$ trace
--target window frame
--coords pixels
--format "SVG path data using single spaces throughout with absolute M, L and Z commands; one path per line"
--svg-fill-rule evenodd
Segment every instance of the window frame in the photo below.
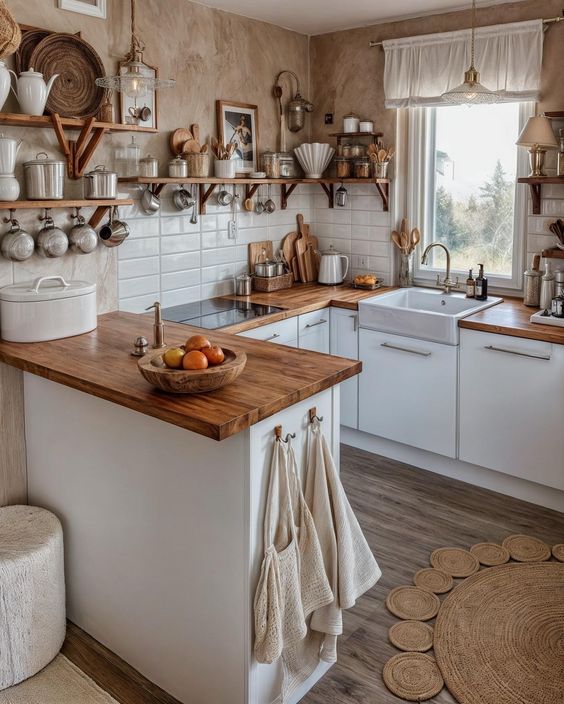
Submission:
M 434 213 L 434 197 L 430 199 L 429 194 L 435 193 L 435 164 L 432 156 L 435 152 L 436 124 L 436 111 L 441 108 L 416 107 L 407 109 L 407 153 L 409 168 L 407 182 L 407 205 L 408 223 L 418 223 L 422 233 L 422 240 L 415 258 L 413 271 L 415 285 L 426 286 L 435 285 L 437 274 L 443 276 L 445 268 L 444 261 L 440 257 L 438 266 L 421 266 L 420 259 L 423 248 L 432 241 Z M 513 293 L 522 290 L 523 283 L 522 275 L 526 250 L 528 191 L 516 184 L 514 207 L 512 272 L 510 276 L 501 276 L 488 273 L 489 287 L 498 291 L 507 291 Z M 529 118 L 535 114 L 536 104 L 531 101 L 519 102 L 519 131 L 523 128 Z M 526 149 L 517 148 L 517 177 L 528 172 L 528 154 Z M 458 275 L 462 286 L 466 278 L 468 271 L 452 270 L 453 279 Z

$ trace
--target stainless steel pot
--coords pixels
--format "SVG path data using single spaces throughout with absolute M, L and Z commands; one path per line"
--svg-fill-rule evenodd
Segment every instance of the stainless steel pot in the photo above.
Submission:
M 53 219 L 49 216 L 45 218 L 45 224 L 38 234 L 36 245 L 37 254 L 42 257 L 49 258 L 55 258 L 63 256 L 67 252 L 69 244 L 68 238 L 65 232 L 59 228 L 55 226 Z
M 50 159 L 47 153 L 42 152 L 36 155 L 36 159 L 24 162 L 24 172 L 27 195 L 28 200 L 54 200 L 63 199 L 65 166 L 65 162 L 60 160 Z
M 71 251 L 81 254 L 87 254 L 92 252 L 97 248 L 98 238 L 96 232 L 91 226 L 87 224 L 83 216 L 78 215 L 76 219 L 77 221 L 69 233 L 69 241 Z
M 269 278 L 277 275 L 277 262 L 256 262 L 255 265 L 255 274 L 260 277 L 265 277 Z
M 99 236 L 105 246 L 110 247 L 114 247 L 119 245 L 128 237 L 130 232 L 129 227 L 126 222 L 118 220 L 114 218 L 114 213 L 112 212 L 110 216 L 109 222 L 102 227 L 99 232 Z
M 235 277 L 235 294 L 238 296 L 247 296 L 251 295 L 252 289 L 252 278 L 247 274 L 243 274 Z
M 34 251 L 35 244 L 33 239 L 30 234 L 20 228 L 19 222 L 12 218 L 10 230 L 3 236 L 1 244 L 1 251 L 3 256 L 7 259 L 13 261 L 23 261 L 31 257 Z
M 84 195 L 85 199 L 113 199 L 117 198 L 117 190 L 118 176 L 117 172 L 111 171 L 102 165 L 97 165 L 95 169 L 89 172 L 84 175 Z
M 180 211 L 194 207 L 196 201 L 193 197 L 190 192 L 183 187 L 181 187 L 173 193 L 173 203 L 178 210 Z

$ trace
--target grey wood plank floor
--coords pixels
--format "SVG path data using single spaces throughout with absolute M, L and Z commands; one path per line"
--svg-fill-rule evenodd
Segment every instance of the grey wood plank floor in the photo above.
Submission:
M 450 546 L 468 548 L 479 542 L 499 542 L 512 533 L 526 533 L 552 544 L 564 542 L 564 514 L 547 509 L 390 460 L 347 446 L 342 446 L 341 473 L 343 483 L 367 539 L 383 572 L 380 582 L 358 601 L 356 606 L 345 614 L 345 632 L 339 640 L 339 661 L 301 702 L 308 704 L 395 704 L 402 701 L 387 690 L 381 679 L 382 667 L 388 659 L 399 652 L 389 644 L 387 636 L 389 627 L 398 620 L 385 609 L 384 602 L 391 588 L 404 584 L 412 584 L 412 577 L 418 569 L 428 566 L 430 553 L 436 548 Z M 437 697 L 429 701 L 436 704 L 453 704 L 456 700 L 444 689 Z

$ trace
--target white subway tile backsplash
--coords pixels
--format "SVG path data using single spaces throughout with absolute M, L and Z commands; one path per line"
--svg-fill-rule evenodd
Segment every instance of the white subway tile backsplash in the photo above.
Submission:
M 183 288 L 169 291 L 161 291 L 160 300 L 163 307 L 169 307 L 191 302 L 196 301 L 201 299 L 201 287 L 199 285 L 191 287 Z
M 200 233 L 195 233 L 193 234 L 172 235 L 161 238 L 161 254 L 164 255 L 182 252 L 195 251 L 200 249 Z
M 139 296 L 151 293 L 158 294 L 160 286 L 160 277 L 157 275 L 128 279 L 123 279 L 119 281 L 119 298 L 130 298 L 134 296 Z
M 118 261 L 118 275 L 121 280 L 138 277 L 151 275 L 159 273 L 159 256 L 155 257 L 147 257 L 139 259 L 129 259 Z
M 199 271 L 201 256 L 200 251 L 194 251 L 195 252 L 169 254 L 161 256 L 161 272 L 164 273 L 173 272 L 191 269 L 198 269 Z
M 132 240 L 128 238 L 118 249 L 118 260 L 133 259 L 143 257 L 159 256 L 160 244 L 159 238 L 155 237 L 155 238 L 138 239 Z
M 120 298 L 119 305 L 119 310 L 122 311 L 134 313 L 144 313 L 148 307 L 152 305 L 159 298 L 155 293 L 151 294 L 129 298 Z
M 161 291 L 168 291 L 196 286 L 200 284 L 201 279 L 200 272 L 200 268 L 161 274 Z
M 159 224 L 160 220 L 158 216 L 145 216 L 144 218 L 128 219 L 127 222 L 130 229 L 130 233 L 129 237 L 135 239 L 141 237 L 145 237 L 159 234 Z

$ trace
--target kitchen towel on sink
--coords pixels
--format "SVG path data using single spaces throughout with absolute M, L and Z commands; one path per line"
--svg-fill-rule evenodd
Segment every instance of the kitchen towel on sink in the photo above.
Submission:
M 305 498 L 311 511 L 321 547 L 325 567 L 334 598 L 331 603 L 318 609 L 312 614 L 310 628 L 325 635 L 321 652 L 321 659 L 327 662 L 335 662 L 337 658 L 336 642 L 343 629 L 342 610 L 351 608 L 359 597 L 374 585 L 381 576 L 381 571 L 364 536 L 344 490 L 319 421 L 315 419 L 311 425 L 311 438 L 306 481 Z

